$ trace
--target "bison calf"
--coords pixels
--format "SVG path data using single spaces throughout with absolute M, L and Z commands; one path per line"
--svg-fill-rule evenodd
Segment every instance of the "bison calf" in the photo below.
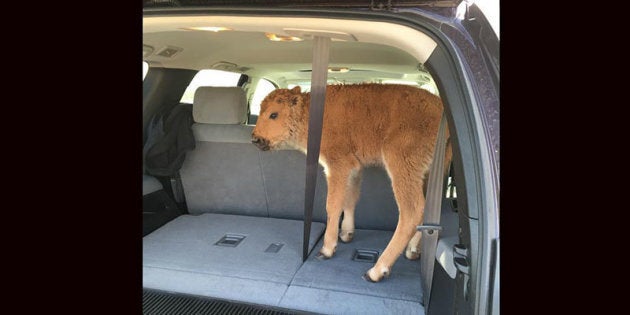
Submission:
M 399 211 L 398 224 L 390 242 L 376 263 L 364 276 L 366 280 L 377 282 L 390 274 L 391 267 L 407 245 L 406 258 L 417 259 L 419 254 L 420 233 L 416 233 L 416 226 L 422 222 L 425 203 L 423 192 L 424 179 L 431 163 L 443 106 L 440 98 L 422 89 L 401 85 L 362 84 L 358 85 L 333 85 L 327 87 L 319 162 L 324 167 L 328 188 L 326 205 L 327 223 L 323 245 L 318 254 L 318 258 L 331 258 L 336 249 L 338 234 L 343 242 L 351 241 L 354 234 L 354 210 L 359 197 L 362 168 L 371 165 L 382 165 L 389 175 Z M 310 93 L 301 93 L 299 86 L 292 89 L 279 89 L 272 92 L 262 101 L 259 119 L 252 135 L 252 142 L 262 150 L 294 148 L 306 153 L 308 128 Z M 339 232 L 339 221 L 342 210 L 345 216 Z M 446 164 L 451 156 L 448 152 Z

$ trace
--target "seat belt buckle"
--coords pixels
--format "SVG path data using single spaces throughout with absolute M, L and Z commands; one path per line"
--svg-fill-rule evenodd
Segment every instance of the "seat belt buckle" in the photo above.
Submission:
M 427 233 L 431 235 L 432 233 L 433 235 L 433 231 L 442 231 L 443 228 L 439 225 L 433 224 L 422 224 L 424 225 L 419 225 L 415 228 L 419 231 L 427 230 Z

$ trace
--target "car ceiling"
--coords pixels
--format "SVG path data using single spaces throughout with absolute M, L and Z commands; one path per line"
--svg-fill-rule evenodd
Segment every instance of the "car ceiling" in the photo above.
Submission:
M 277 80 L 310 80 L 312 41 L 308 39 L 294 42 L 272 42 L 265 36 L 265 32 L 283 35 L 295 35 L 295 33 L 317 34 L 323 32 L 332 36 L 329 67 L 346 67 L 353 70 L 347 73 L 334 73 L 341 80 L 368 76 L 396 79 L 424 80 L 429 74 L 419 70 L 419 65 L 427 59 L 436 45 L 434 41 L 422 33 L 407 27 L 389 23 L 366 21 L 315 18 L 246 17 L 243 16 L 144 16 L 143 21 L 143 44 L 147 50 L 144 59 L 153 67 L 192 69 L 216 69 L 244 73 L 254 77 L 271 77 Z M 216 26 L 227 27 L 232 30 L 217 32 L 186 29 L 201 26 Z M 159 54 L 168 48 L 175 53 L 168 57 Z

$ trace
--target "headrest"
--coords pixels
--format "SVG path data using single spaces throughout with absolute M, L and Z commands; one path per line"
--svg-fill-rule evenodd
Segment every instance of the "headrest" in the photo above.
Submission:
M 239 87 L 199 87 L 195 92 L 193 103 L 193 118 L 196 123 L 217 124 L 241 124 L 246 121 L 247 111 L 247 103 L 245 93 L 243 89 Z

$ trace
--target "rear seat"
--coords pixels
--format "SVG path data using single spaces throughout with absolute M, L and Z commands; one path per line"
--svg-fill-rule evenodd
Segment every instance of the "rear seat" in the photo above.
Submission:
M 196 92 L 193 107 L 193 117 L 195 122 L 192 127 L 196 142 L 196 149 L 188 153 L 180 172 L 188 209 L 191 214 L 216 213 L 258 216 L 299 220 L 303 220 L 305 177 L 305 154 L 295 150 L 287 150 L 262 152 L 251 144 L 251 134 L 254 126 L 244 124 L 247 115 L 245 94 L 242 89 L 235 87 L 200 87 Z M 356 227 L 362 229 L 394 230 L 397 222 L 397 208 L 388 176 L 382 168 L 372 167 L 364 170 L 362 190 L 362 194 L 357 206 Z M 315 222 L 326 222 L 325 204 L 327 188 L 323 170 L 320 165 L 318 176 L 313 218 Z
M 357 249 L 383 251 L 396 226 L 398 214 L 389 179 L 385 171 L 377 167 L 364 169 L 361 196 L 357 206 L 355 240 L 349 244 L 339 243 L 336 255 L 325 263 L 314 259 L 326 221 L 325 205 L 326 183 L 321 166 L 318 176 L 310 242 L 311 255 L 304 264 L 301 259 L 305 174 L 305 155 L 295 150 L 261 152 L 250 141 L 253 126 L 244 125 L 246 114 L 245 93 L 239 88 L 202 87 L 196 91 L 193 107 L 194 123 L 192 127 L 196 141 L 196 148 L 188 153 L 180 173 L 190 215 L 183 215 L 143 238 L 143 286 L 147 288 L 291 308 L 320 313 L 419 313 L 422 296 L 420 284 L 419 262 L 399 258 L 394 272 L 388 280 L 376 285 L 361 280 L 361 276 L 373 263 L 353 259 Z M 329 305 L 346 305 L 340 309 L 328 309 Z
M 258 216 L 268 216 L 265 191 L 257 148 L 250 143 L 252 127 L 243 124 L 246 118 L 246 100 L 244 91 L 237 87 L 199 87 L 195 93 L 193 107 L 193 118 L 195 122 L 192 126 L 194 136 L 196 140 L 196 148 L 188 153 L 180 171 L 183 186 L 188 209 L 191 214 L 214 213 L 223 213 Z
M 250 143 L 252 127 L 244 125 L 246 114 L 245 92 L 238 88 L 202 87 L 196 91 L 193 106 L 193 117 L 195 122 L 192 127 L 196 141 L 196 148 L 188 153 L 180 171 L 184 191 L 190 215 L 183 215 L 143 238 L 143 286 L 147 288 L 271 305 L 278 305 L 293 277 L 301 265 L 303 221 L 269 217 L 268 199 L 259 150 Z M 325 227 L 324 223 L 314 222 L 312 226 L 310 249 L 314 248 Z M 286 215 L 294 219 L 302 219 L 297 215 Z M 291 210 L 297 214 L 301 207 Z

